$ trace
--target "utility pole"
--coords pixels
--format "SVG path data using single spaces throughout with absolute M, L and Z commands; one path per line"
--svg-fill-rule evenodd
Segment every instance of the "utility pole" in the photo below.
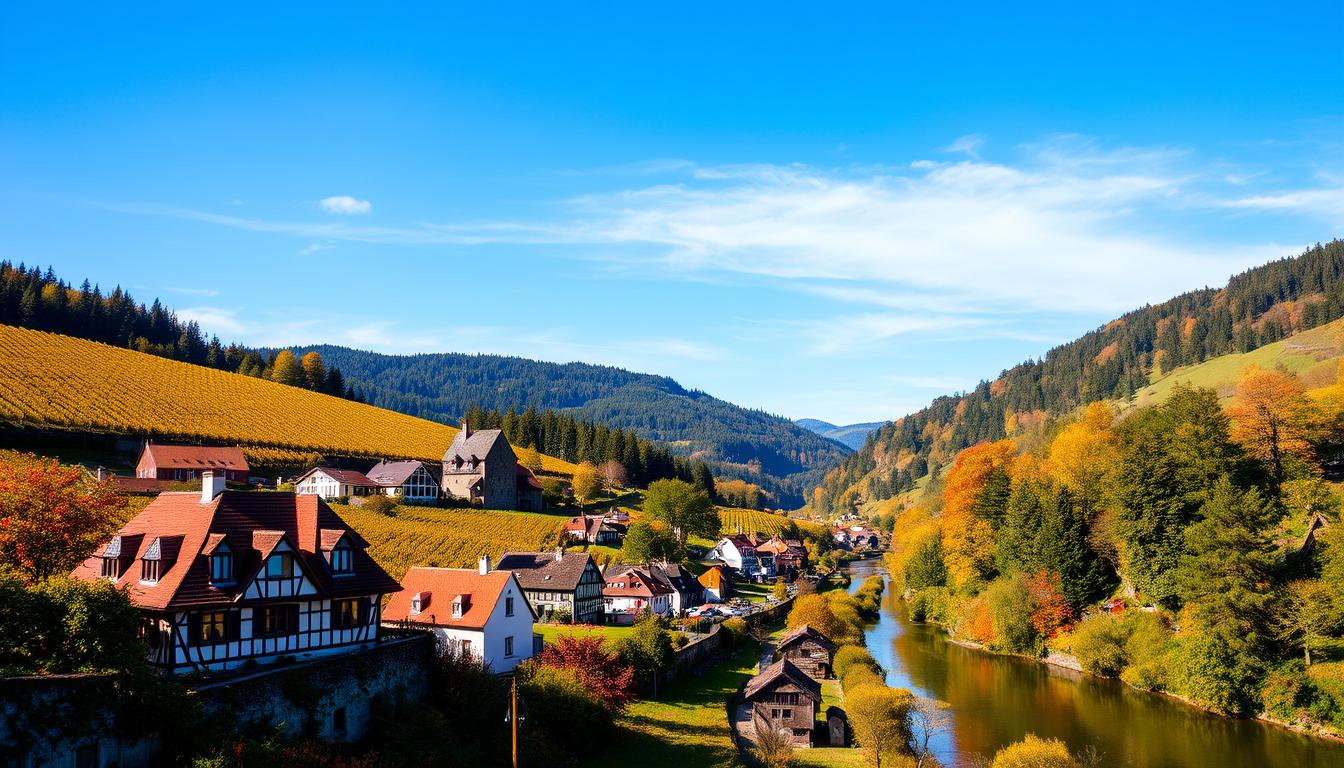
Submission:
M 511 720 L 512 744 L 512 764 L 513 768 L 518 768 L 518 730 L 519 726 L 518 719 L 517 675 L 511 677 L 511 702 L 510 706 Z

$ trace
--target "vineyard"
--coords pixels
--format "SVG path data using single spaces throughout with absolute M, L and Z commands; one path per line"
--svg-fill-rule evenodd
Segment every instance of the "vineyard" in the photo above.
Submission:
M 559 516 L 503 511 L 406 506 L 396 506 L 396 515 L 391 517 L 354 506 L 331 504 L 332 508 L 369 543 L 371 556 L 395 578 L 401 578 L 410 567 L 418 565 L 445 567 L 474 567 L 480 555 L 487 554 L 495 561 L 506 550 L 538 551 L 541 543 L 567 519 Z
M 800 530 L 809 531 L 820 531 L 823 526 L 812 522 L 792 519 L 782 515 L 777 515 L 762 511 L 737 508 L 719 507 L 722 525 L 721 530 L 724 534 L 733 534 L 740 530 L 745 533 L 761 532 L 768 535 L 778 534 L 791 523 L 796 523 Z
M 457 432 L 457 428 L 302 389 L 66 336 L 0 325 L 0 420 L 23 426 L 91 431 L 191 441 L 235 443 L 262 452 L 410 458 L 438 461 Z M 575 465 L 548 456 L 542 458 L 544 471 L 571 474 Z

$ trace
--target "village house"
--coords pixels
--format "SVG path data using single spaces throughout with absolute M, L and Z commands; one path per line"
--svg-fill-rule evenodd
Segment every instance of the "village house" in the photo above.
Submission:
M 700 575 L 697 580 L 703 590 L 705 602 L 716 603 L 723 602 L 731 598 L 733 593 L 733 577 L 732 572 L 726 565 L 713 565 Z
M 508 571 L 491 570 L 489 557 L 483 555 L 476 569 L 412 567 L 401 581 L 402 591 L 392 596 L 382 615 L 385 624 L 431 628 L 442 646 L 480 660 L 494 673 L 507 673 L 532 656 L 540 643 L 534 640 L 533 625 L 536 616 L 514 574 Z
M 565 525 L 565 530 L 571 537 L 593 545 L 620 546 L 625 534 L 626 526 L 618 522 L 610 521 L 602 515 L 583 515 L 571 518 Z
M 839 527 L 832 530 L 833 539 L 839 548 L 850 551 L 855 551 L 877 549 L 880 545 L 880 540 L 877 533 L 859 524 L 849 526 Z
M 602 624 L 604 616 L 603 592 L 604 582 L 602 573 L 589 554 L 557 550 L 552 553 L 506 552 L 501 557 L 496 568 L 513 572 L 540 620 L 550 621 L 557 612 L 568 612 L 570 623 L 583 624 Z
M 425 463 L 413 460 L 393 461 L 383 460 L 364 473 L 377 487 L 379 491 L 389 496 L 401 498 L 410 501 L 436 501 L 439 497 L 439 481 Z
M 224 479 L 229 482 L 244 484 L 248 482 L 250 469 L 241 449 L 237 447 L 218 447 L 157 444 L 146 442 L 137 461 L 136 478 L 170 481 L 193 481 L 199 479 L 203 472 L 223 473 Z
M 368 496 L 378 492 L 378 485 L 370 478 L 360 471 L 323 467 L 316 467 L 308 471 L 295 480 L 295 491 L 298 495 L 319 497 L 323 499 L 332 499 Z
M 444 495 L 478 504 L 490 509 L 537 511 L 542 510 L 541 485 L 529 468 L 518 464 L 516 455 L 501 430 L 473 430 L 466 420 L 445 453 L 443 459 L 442 488 Z
M 669 617 L 673 615 L 672 597 L 674 590 L 660 579 L 652 575 L 646 567 L 638 566 L 611 567 L 604 576 L 606 580 L 602 591 L 606 623 L 621 625 L 633 624 L 640 614 L 647 611 L 660 616 Z
M 816 679 L 831 678 L 836 645 L 823 634 L 808 625 L 804 624 L 798 627 L 780 640 L 776 647 L 773 657 L 775 661 L 787 659 L 803 672 Z
M 145 615 L 144 635 L 154 664 L 172 672 L 219 671 L 286 658 L 306 659 L 355 651 L 378 642 L 382 598 L 401 587 L 366 554 L 367 543 L 318 498 L 293 494 L 225 491 L 224 475 L 205 471 L 200 493 L 162 493 L 71 575 L 89 581 L 105 579 L 127 589 L 131 600 Z
M 773 557 L 776 575 L 791 579 L 806 570 L 808 563 L 807 552 L 800 541 L 791 539 L 787 540 L 779 536 L 775 536 L 757 546 L 757 552 Z
M 749 681 L 744 691 L 744 698 L 751 707 L 752 722 L 758 733 L 767 729 L 782 730 L 796 747 L 810 747 L 817 716 L 822 699 L 820 683 L 807 675 L 787 658 L 774 663 Z
M 722 561 L 738 574 L 749 579 L 756 578 L 771 578 L 775 576 L 773 555 L 760 552 L 754 539 L 740 533 L 721 539 L 708 555 L 708 559 Z

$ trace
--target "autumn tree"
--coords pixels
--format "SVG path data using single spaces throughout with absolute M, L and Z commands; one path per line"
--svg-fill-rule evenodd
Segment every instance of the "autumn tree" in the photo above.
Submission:
M 1312 466 L 1316 460 L 1313 442 L 1317 435 L 1315 403 L 1307 397 L 1305 387 L 1296 376 L 1283 370 L 1266 371 L 1252 364 L 1246 368 L 1239 382 L 1234 400 L 1228 411 L 1233 420 L 1232 437 L 1246 448 L 1247 453 L 1267 466 L 1271 479 L 1278 483 L 1285 478 L 1285 462 L 1293 458 Z
M 794 747 L 790 730 L 780 727 L 768 726 L 756 729 L 755 745 L 751 751 L 764 768 L 786 768 L 792 764 L 794 756 Z
M 307 379 L 304 370 L 292 351 L 283 348 L 275 357 L 271 365 L 270 380 L 290 386 L 306 386 Z
M 1002 748 L 995 755 L 990 768 L 1080 768 L 1080 764 L 1070 753 L 1065 743 L 1057 739 L 1042 739 L 1029 732 L 1024 739 Z
M 58 461 L 29 454 L 3 454 L 0 458 L 0 564 L 10 564 L 31 581 L 41 581 L 58 574 L 68 573 L 87 558 L 119 528 L 126 500 L 118 494 L 112 479 L 95 480 L 82 467 L 61 465 Z
M 857 741 L 863 752 L 866 762 L 875 768 L 881 768 L 885 757 L 909 753 L 912 736 L 909 719 L 909 713 L 913 698 L 910 692 L 904 689 L 895 689 L 874 683 L 859 686 L 845 693 L 844 708 Z
M 1031 624 L 1040 636 L 1047 639 L 1053 638 L 1058 632 L 1071 624 L 1074 617 L 1074 611 L 1063 591 L 1058 574 L 1040 571 L 1028 577 L 1025 582 L 1032 606 Z
M 562 635 L 554 642 L 546 645 L 536 659 L 536 664 L 575 671 L 586 688 L 596 694 L 599 701 L 612 712 L 619 712 L 635 699 L 634 683 L 634 669 L 617 654 L 606 650 L 603 638 L 596 636 L 583 637 Z
M 1013 460 L 1014 446 L 1007 440 L 993 443 L 983 443 L 961 451 L 948 475 L 943 498 L 943 543 L 944 557 L 951 582 L 960 588 L 988 581 L 995 573 L 995 547 L 993 523 L 987 514 L 988 501 L 983 492 L 988 488 L 996 496 L 1001 487 L 1001 477 Z
M 587 504 L 597 497 L 602 491 L 602 481 L 596 467 L 590 462 L 585 461 L 576 468 L 572 480 L 572 486 L 575 497 L 581 504 Z
M 1108 480 L 1118 463 L 1119 449 L 1117 440 L 1111 429 L 1113 415 L 1108 405 L 1098 402 L 1089 405 L 1080 420 L 1064 428 L 1050 445 L 1048 467 L 1052 477 L 1070 490 L 1086 516 L 1091 517 L 1100 506 Z
M 660 523 L 654 524 L 640 520 L 632 523 L 622 544 L 623 561 L 633 563 L 643 563 L 659 561 L 678 562 L 683 559 L 684 550 L 676 539 L 667 531 L 666 526 Z
M 668 525 L 674 537 L 683 547 L 690 535 L 712 538 L 718 536 L 722 526 L 719 512 L 706 492 L 686 482 L 675 479 L 664 479 L 651 483 L 646 491 L 643 510 L 650 519 L 662 521 Z
M 912 736 L 911 745 L 915 759 L 915 768 L 922 768 L 939 765 L 933 752 L 932 743 L 937 736 L 950 730 L 953 725 L 953 719 L 948 704 L 939 700 L 922 696 L 914 696 L 911 701 L 909 715 Z
M 619 488 L 624 488 L 628 486 L 629 480 L 625 467 L 618 461 L 610 460 L 602 464 L 599 471 L 605 485 L 609 492 L 613 492 Z
M 300 363 L 306 382 L 306 387 L 317 392 L 323 390 L 327 383 L 328 372 L 320 354 L 316 351 L 310 351 L 301 358 Z
M 542 470 L 543 466 L 541 454 L 535 447 L 529 445 L 518 449 L 517 454 L 518 463 L 534 472 L 538 472 Z
M 1274 626 L 1278 639 L 1303 650 L 1305 666 L 1310 666 L 1312 662 L 1312 650 L 1319 647 L 1324 640 L 1340 627 L 1342 618 L 1330 588 L 1323 580 L 1308 579 L 1291 582 L 1283 589 L 1274 613 Z

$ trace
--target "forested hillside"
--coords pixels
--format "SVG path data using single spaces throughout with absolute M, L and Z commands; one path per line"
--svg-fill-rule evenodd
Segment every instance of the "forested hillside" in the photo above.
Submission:
M 441 422 L 454 422 L 471 407 L 522 412 L 527 409 L 554 410 L 606 427 L 632 430 L 641 437 L 663 443 L 677 454 L 709 461 L 717 476 L 749 480 L 772 493 L 783 506 L 799 506 L 806 490 L 820 480 L 822 474 L 850 452 L 846 447 L 817 435 L 781 417 L 734 405 L 698 391 L 686 389 L 670 378 L 581 363 L 559 364 L 492 355 L 438 354 L 392 356 L 331 346 L 294 348 L 296 355 L 316 351 L 328 362 L 339 367 L 372 404 Z
M 817 419 L 804 418 L 794 421 L 800 426 L 821 436 L 841 443 L 854 450 L 860 450 L 866 442 L 869 435 L 885 422 L 874 422 L 853 424 L 841 426 Z
M 1036 427 L 1083 404 L 1101 400 L 1125 401 L 1165 371 L 1230 353 L 1243 353 L 1344 316 L 1344 240 L 1313 247 L 1297 257 L 1282 259 L 1232 277 L 1224 288 L 1195 290 L 1163 303 L 1133 311 L 1072 342 L 1050 350 L 1043 359 L 1026 361 L 967 393 L 937 398 L 929 407 L 881 427 L 862 449 L 829 473 L 813 492 L 812 507 L 821 512 L 837 512 L 865 500 L 888 498 L 909 487 L 929 470 L 944 466 L 961 450 L 982 441 L 1002 439 Z

